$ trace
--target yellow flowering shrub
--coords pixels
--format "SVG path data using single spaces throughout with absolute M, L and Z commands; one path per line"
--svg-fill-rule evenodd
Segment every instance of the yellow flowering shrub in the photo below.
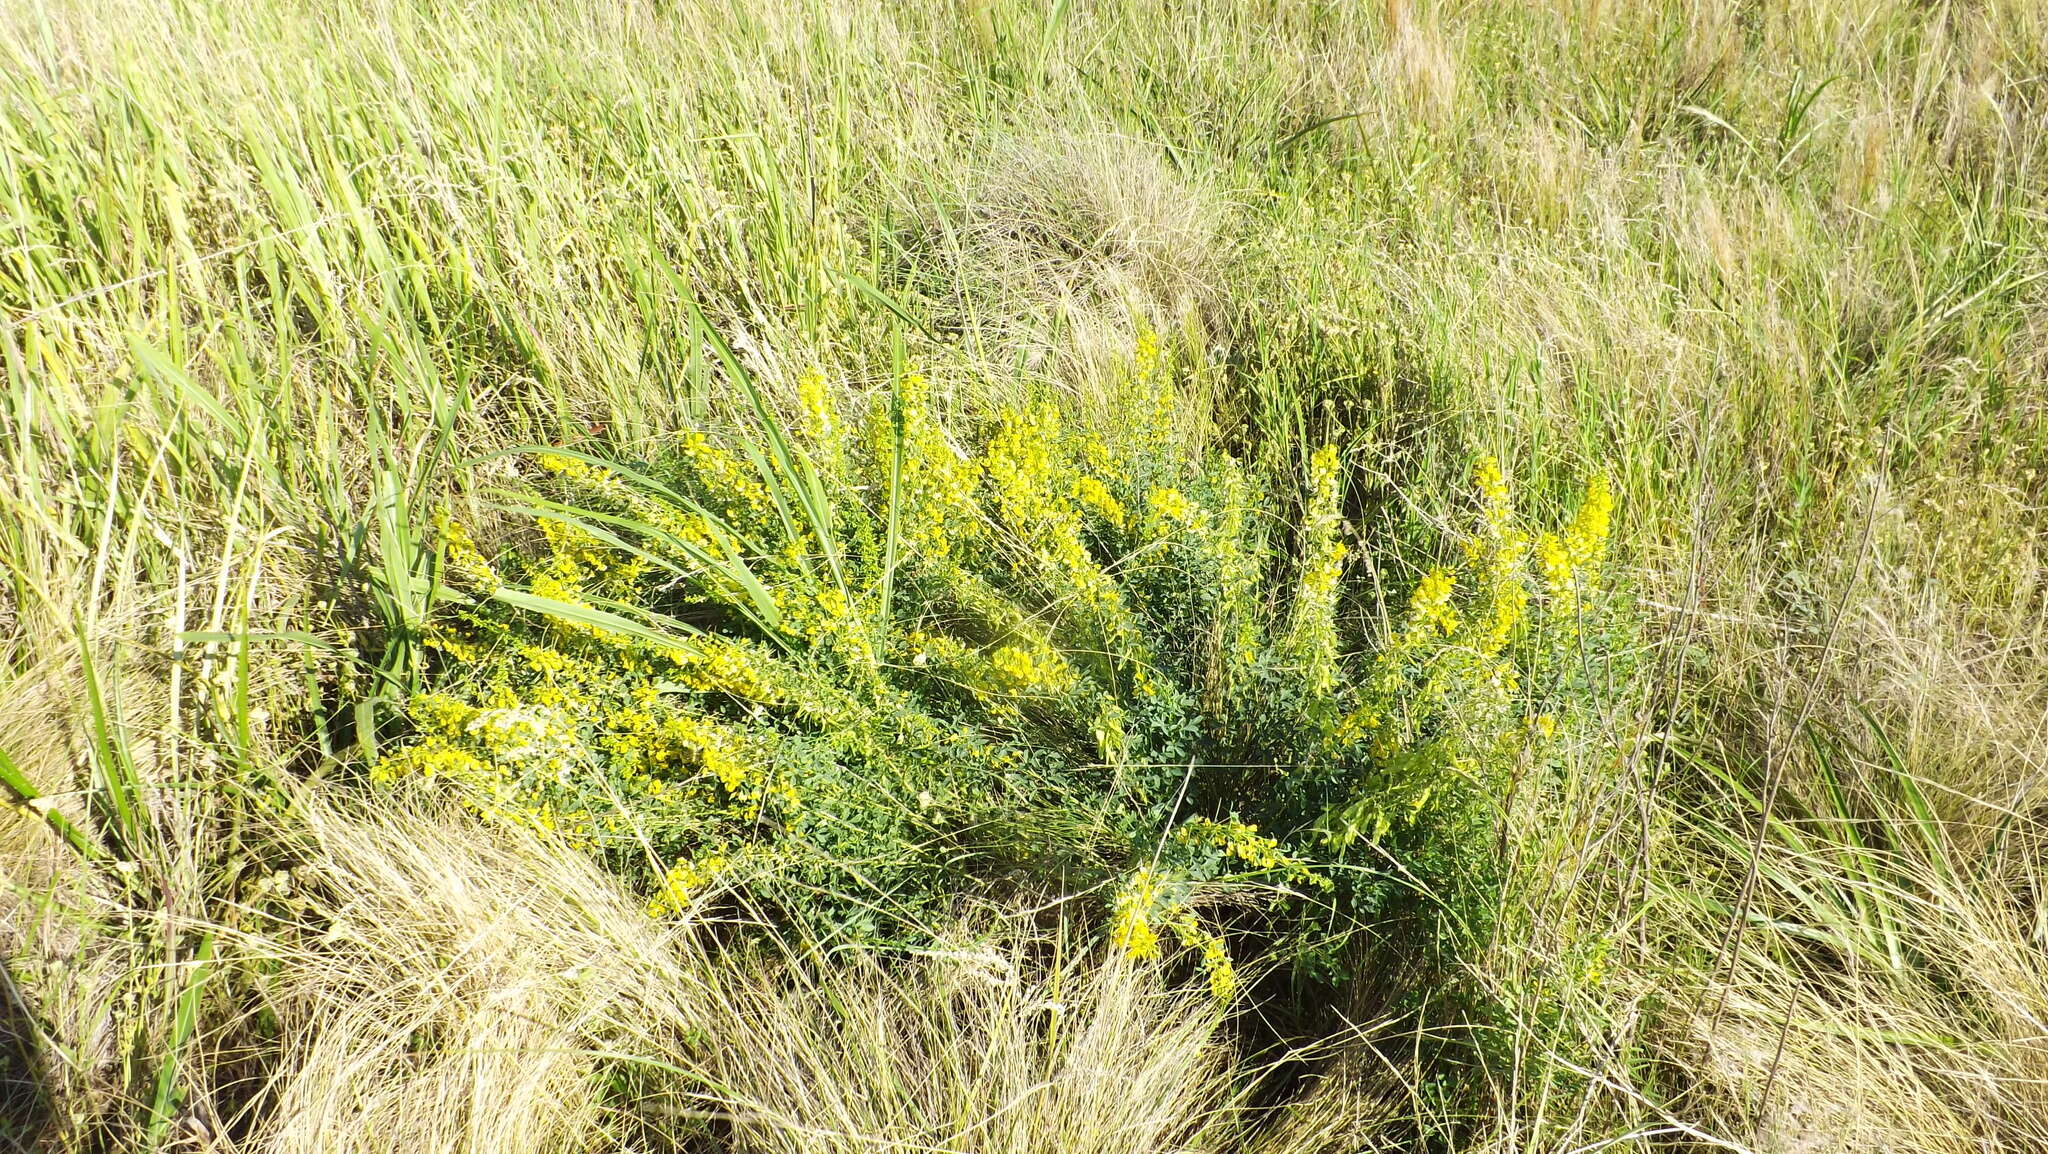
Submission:
M 1596 598 L 1612 511 L 1612 495 L 1604 477 L 1593 477 L 1567 530 L 1537 535 L 1532 573 L 1531 535 L 1522 528 L 1498 461 L 1486 456 L 1472 470 L 1478 514 L 1472 533 L 1462 541 L 1463 564 L 1458 571 L 1433 567 L 1417 582 L 1403 615 L 1359 682 L 1352 704 L 1329 738 L 1333 749 L 1366 752 L 1369 788 L 1325 813 L 1319 828 L 1327 842 L 1340 849 L 1362 840 L 1382 842 L 1435 807 L 1496 787 L 1512 761 L 1552 743 L 1574 698 L 1554 684 L 1567 663 L 1560 648 L 1578 637 Z M 1473 820 L 1475 815 L 1452 813 L 1452 822 Z
M 564 448 L 534 454 L 527 543 L 489 557 L 459 522 L 442 520 L 442 581 L 460 596 L 429 633 L 444 670 L 411 708 L 412 732 L 371 767 L 374 780 L 455 789 L 482 813 L 576 840 L 641 881 L 652 916 L 671 916 L 740 886 L 766 907 L 858 936 L 898 940 L 959 900 L 972 878 L 1016 888 L 1101 884 L 1110 943 L 1137 961 L 1187 967 L 1223 999 L 1239 988 L 1233 934 L 1304 944 L 1332 905 L 1370 911 L 1401 886 L 1454 876 L 1504 767 L 1561 740 L 1573 718 L 1559 653 L 1595 633 L 1612 495 L 1598 478 L 1562 529 L 1532 531 L 1496 461 L 1477 462 L 1452 564 L 1430 558 L 1397 590 L 1375 585 L 1412 558 L 1357 559 L 1346 512 L 1352 461 L 1335 441 L 1269 467 L 1184 441 L 1178 352 L 1146 334 L 1113 398 L 1116 420 L 1099 426 L 1044 399 L 975 422 L 947 415 L 943 392 L 915 370 L 886 381 L 864 403 L 808 370 L 775 402 L 763 383 L 737 377 L 745 404 L 630 467 Z M 1398 608 L 1383 629 L 1364 609 L 1384 601 Z

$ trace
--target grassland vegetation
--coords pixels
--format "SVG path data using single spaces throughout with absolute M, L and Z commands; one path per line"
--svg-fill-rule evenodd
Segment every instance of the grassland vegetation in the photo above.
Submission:
M 0 1150 L 327 1151 L 1967 1151 L 2048 1150 L 2048 581 L 2048 9 L 2021 0 L 1460 4 L 957 0 L 618 4 L 28 0 L 0 12 L 0 893 Z

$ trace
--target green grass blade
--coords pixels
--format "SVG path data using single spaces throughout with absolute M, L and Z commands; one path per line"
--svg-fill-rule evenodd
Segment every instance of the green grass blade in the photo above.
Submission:
M 91 652 L 91 644 L 80 626 L 79 639 L 82 678 L 89 710 L 89 757 L 93 774 L 90 803 L 101 824 L 103 838 L 121 860 L 140 862 L 153 848 L 153 827 L 148 813 L 139 772 L 134 763 Z
M 598 629 L 657 646 L 696 652 L 697 646 L 686 634 L 700 632 L 672 618 L 642 612 L 645 616 L 658 617 L 661 623 L 673 627 L 677 632 L 665 632 L 624 616 L 588 605 L 580 605 L 508 587 L 502 587 L 491 592 L 492 598 L 510 607 L 561 619 L 577 625 Z
M 180 1078 L 186 1055 L 197 1032 L 200 1001 L 206 983 L 213 973 L 216 948 L 215 935 L 209 931 L 203 935 L 190 963 L 186 979 L 176 998 L 167 1049 L 158 1067 L 154 1088 L 145 1119 L 145 1149 L 155 1151 L 164 1147 L 181 1100 Z
M 103 856 L 102 852 L 81 829 L 44 797 L 4 749 L 0 749 L 0 788 L 4 788 L 17 804 L 37 814 L 54 833 L 80 856 L 88 860 L 97 860 Z

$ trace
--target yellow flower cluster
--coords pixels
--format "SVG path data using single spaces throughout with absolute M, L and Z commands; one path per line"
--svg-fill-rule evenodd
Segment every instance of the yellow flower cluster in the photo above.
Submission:
M 1110 525 L 1122 530 L 1127 524 L 1127 514 L 1122 504 L 1112 493 L 1106 484 L 1096 476 L 1083 474 L 1074 481 L 1071 494 L 1074 501 L 1099 516 Z
M 1262 835 L 1255 825 L 1235 820 L 1222 821 L 1206 818 L 1192 818 L 1173 830 L 1172 839 L 1180 845 L 1211 847 L 1255 871 L 1279 871 L 1287 880 L 1328 888 L 1331 884 L 1328 879 L 1314 872 L 1306 863 L 1283 852 L 1276 839 Z
M 1007 690 L 1023 693 L 1059 693 L 1070 689 L 1077 681 L 1076 674 L 1063 656 L 1043 643 L 1012 644 L 1002 645 L 990 655 L 989 662 L 1003 676 Z
M 1562 534 L 1544 533 L 1537 543 L 1537 553 L 1546 593 L 1567 634 L 1576 631 L 1582 588 L 1605 558 L 1614 503 L 1609 481 L 1605 475 L 1597 475 L 1591 480 L 1577 513 Z
M 1235 968 L 1222 937 L 1203 926 L 1186 903 L 1165 900 L 1167 877 L 1151 865 L 1140 866 L 1119 889 L 1115 898 L 1110 940 L 1113 946 L 1135 961 L 1158 960 L 1161 955 L 1161 929 L 1170 932 L 1182 947 L 1195 950 L 1213 996 L 1220 1001 L 1229 1001 L 1240 988 Z
M 586 763 L 589 757 L 567 716 L 556 707 L 517 704 L 473 711 L 462 725 L 462 732 L 482 747 L 496 762 L 538 769 L 557 775 Z
M 1129 750 L 1128 714 L 1112 695 L 1103 693 L 1098 700 L 1095 711 L 1090 721 L 1090 731 L 1095 741 L 1098 756 L 1104 765 L 1120 767 L 1127 762 Z
M 714 557 L 730 553 L 723 534 L 714 532 L 703 514 L 654 498 L 626 483 L 612 471 L 578 458 L 544 453 L 536 459 L 542 469 L 572 490 L 576 500 L 600 509 L 623 511 L 660 534 L 649 542 L 659 551 L 677 553 L 676 559 L 695 565 L 696 560 L 665 544 L 670 539 Z M 529 584 L 533 592 L 574 605 L 586 605 L 580 588 L 591 581 L 627 595 L 651 569 L 645 558 L 623 554 L 571 523 L 543 516 L 537 523 L 550 548 Z M 557 617 L 552 623 L 569 632 L 603 639 L 607 634 L 586 624 Z M 744 492 L 728 494 L 724 503 L 747 507 L 752 497 Z M 730 600 L 738 591 L 724 590 Z M 743 482 L 752 479 L 736 472 Z
M 774 663 L 745 642 L 710 637 L 689 648 L 664 647 L 601 630 L 572 617 L 544 615 L 555 644 L 513 639 L 496 662 L 460 630 L 437 623 L 432 644 L 458 659 L 482 667 L 466 701 L 446 694 L 422 695 L 409 704 L 417 732 L 410 743 L 372 765 L 372 780 L 385 785 L 410 775 L 454 785 L 464 802 L 491 820 L 584 836 L 595 819 L 578 808 L 562 809 L 552 796 L 588 788 L 580 780 L 607 771 L 632 793 L 653 800 L 696 798 L 753 812 L 772 799 L 794 807 L 797 794 L 755 768 L 738 735 L 664 696 L 680 692 L 725 694 L 743 701 L 772 705 L 782 697 L 765 671 Z M 598 569 L 618 570 L 608 556 L 592 561 L 580 554 L 596 546 L 572 531 L 546 534 L 551 546 L 529 583 L 534 592 L 571 604 L 581 604 L 580 577 Z M 575 719 L 602 719 L 601 736 L 587 749 Z M 623 689 L 631 689 L 632 707 L 606 706 Z M 704 782 L 677 795 L 675 782 Z
M 705 637 L 690 651 L 676 650 L 666 655 L 678 667 L 677 680 L 688 688 L 700 692 L 719 692 L 744 700 L 767 703 L 779 700 L 781 695 L 765 681 L 762 673 L 765 658 L 746 643 L 715 637 Z
M 1135 343 L 1133 357 L 1133 369 L 1137 376 L 1148 377 L 1157 372 L 1160 362 L 1160 344 L 1157 332 L 1147 325 L 1139 331 Z
M 1114 899 L 1111 930 L 1111 942 L 1128 956 L 1138 960 L 1156 959 L 1159 955 L 1159 937 L 1152 920 L 1160 901 L 1162 877 L 1156 869 L 1148 865 L 1139 868 L 1119 889 Z
M 837 422 L 827 385 L 827 380 L 821 368 L 813 367 L 802 372 L 797 381 L 797 396 L 803 420 L 802 429 L 807 439 L 814 444 L 828 447 L 834 444 Z
M 467 528 L 443 509 L 435 513 L 436 528 L 442 544 L 445 571 L 466 586 L 487 592 L 497 589 L 502 583 L 494 568 L 481 552 Z
M 1357 744 L 1365 740 L 1381 727 L 1383 720 L 1382 712 L 1376 705 L 1368 703 L 1356 707 L 1342 717 L 1332 735 L 1332 742 L 1340 748 Z
M 1528 535 L 1516 525 L 1509 490 L 1497 459 L 1486 455 L 1475 465 L 1474 480 L 1481 497 L 1481 527 L 1478 536 L 1468 544 L 1468 556 L 1480 569 L 1481 594 L 1486 605 L 1484 626 L 1475 644 L 1482 654 L 1490 656 L 1503 650 L 1525 616 L 1530 597 L 1525 575 L 1530 546 Z
M 560 678 L 572 676 L 579 666 L 556 648 L 521 643 L 516 647 L 516 651 L 528 669 L 550 681 Z
M 1584 567 L 1596 564 L 1604 558 L 1610 533 L 1614 501 L 1609 480 L 1605 474 L 1597 474 L 1591 480 L 1580 508 L 1566 532 L 1566 548 L 1575 566 Z
M 1418 641 L 1436 632 L 1449 637 L 1459 629 L 1461 620 L 1452 600 L 1456 587 L 1455 575 L 1441 568 L 1434 568 L 1425 575 L 1412 593 L 1409 606 L 1409 635 Z
M 1079 464 L 1086 473 L 1120 485 L 1130 485 L 1130 475 L 1100 436 L 1090 435 L 1083 438 L 1078 455 Z
M 536 460 L 543 470 L 572 488 L 581 499 L 596 505 L 622 509 L 660 533 L 717 556 L 723 549 L 720 535 L 713 533 L 702 514 L 653 498 L 621 480 L 615 473 L 580 459 L 556 454 L 541 454 Z M 725 494 L 722 504 L 750 507 L 754 495 L 744 490 Z M 643 563 L 636 559 L 624 567 L 614 564 L 609 570 L 629 578 L 640 575 Z M 759 482 L 739 471 L 729 457 L 724 464 L 735 467 L 726 470 L 759 489 Z M 550 567 L 562 573 L 561 559 L 550 557 Z M 693 433 L 684 436 L 685 443 L 702 435 Z
M 710 441 L 701 431 L 691 430 L 680 435 L 678 443 L 681 454 L 709 495 L 724 507 L 717 511 L 728 517 L 756 526 L 764 525 L 773 509 L 772 501 L 757 469 L 734 454 Z
M 1147 495 L 1147 506 L 1155 524 L 1159 525 L 1162 533 L 1176 529 L 1193 528 L 1199 524 L 1200 511 L 1194 502 L 1178 489 L 1170 487 L 1155 487 Z
M 914 629 L 903 635 L 902 647 L 907 654 L 912 667 L 919 669 L 935 668 L 940 669 L 959 668 L 971 662 L 975 650 L 958 640 L 945 634 Z
M 1088 552 L 1079 508 L 1067 495 L 1073 490 L 1057 408 L 1048 402 L 1004 413 L 984 453 L 984 469 L 994 494 L 997 519 L 1038 564 L 1041 577 L 1052 582 L 1056 596 L 1071 600 L 1092 615 L 1106 648 L 1131 664 L 1136 684 L 1144 687 L 1143 669 L 1149 664 L 1144 638 L 1125 605 L 1119 585 Z
M 1227 459 L 1223 467 L 1219 507 L 1207 531 L 1201 535 L 1202 547 L 1217 568 L 1217 625 L 1224 649 L 1223 673 L 1227 683 L 1240 675 L 1256 660 L 1261 641 L 1258 617 L 1261 565 L 1255 548 L 1246 541 L 1249 494 L 1243 471 L 1234 460 Z
M 1048 401 L 1019 410 L 1008 410 L 1001 415 L 1000 426 L 985 450 L 985 467 L 996 497 L 998 513 L 1002 520 L 1025 538 L 1059 549 L 1076 528 L 1071 508 L 1061 496 L 1063 486 L 1057 485 L 1061 463 L 1053 452 L 1060 439 L 1060 418 L 1057 408 Z
M 729 862 L 723 854 L 711 854 L 692 860 L 679 861 L 666 870 L 646 906 L 646 914 L 653 919 L 685 913 L 700 895 L 729 868 Z
M 369 776 L 373 784 L 390 785 L 410 775 L 417 775 L 427 781 L 446 779 L 456 782 L 484 782 L 494 775 L 492 767 L 467 750 L 429 739 L 406 747 L 393 755 L 381 757 L 373 763 Z
M 611 569 L 613 560 L 602 541 L 572 524 L 553 518 L 539 518 L 537 526 L 548 548 L 548 570 L 562 582 L 578 582 L 602 577 Z
M 552 802 L 537 798 L 522 782 L 533 780 L 559 780 L 587 768 L 592 762 L 567 714 L 559 708 L 521 702 L 502 692 L 490 706 L 475 706 L 443 694 L 424 694 L 412 701 L 411 714 L 420 732 L 412 743 L 371 763 L 370 778 L 374 784 L 390 785 L 410 777 L 453 785 L 464 804 L 486 818 L 542 832 L 554 832 L 565 822 L 578 827 L 588 819 L 587 813 L 559 814 Z
M 536 457 L 536 464 L 546 473 L 575 484 L 581 488 L 621 502 L 630 498 L 630 489 L 608 470 L 598 467 L 583 459 L 558 453 L 542 453 Z
M 651 691 L 643 695 L 641 706 L 614 711 L 607 719 L 610 730 L 603 742 L 616 763 L 623 761 L 659 782 L 676 769 L 695 769 L 716 780 L 728 794 L 742 801 L 759 801 L 766 783 L 741 754 L 739 737 L 709 719 L 681 712 L 656 713 L 651 707 Z
M 1183 906 L 1169 913 L 1167 923 L 1182 946 L 1198 951 L 1198 962 L 1206 978 L 1211 995 L 1219 1002 L 1229 1002 L 1239 990 L 1239 979 L 1225 942 L 1221 936 L 1201 925 L 1192 910 Z
M 433 623 L 425 631 L 424 644 L 428 647 L 444 653 L 455 662 L 467 665 L 474 664 L 483 659 L 485 651 L 478 644 L 440 623 Z
M 1406 614 L 1330 738 L 1339 749 L 1364 742 L 1382 770 L 1371 805 L 1347 807 L 1338 823 L 1346 836 L 1378 836 L 1393 826 L 1414 820 L 1453 777 L 1482 778 L 1518 750 L 1555 738 L 1560 719 L 1523 699 L 1526 660 L 1547 661 L 1555 655 L 1517 649 L 1531 615 L 1541 609 L 1546 646 L 1576 635 L 1584 597 L 1605 554 L 1614 508 L 1606 479 L 1592 479 L 1581 507 L 1564 531 L 1531 538 L 1517 520 L 1506 478 L 1496 458 L 1478 460 L 1471 476 L 1479 501 L 1478 529 L 1465 544 L 1466 571 L 1428 571 L 1412 592 Z M 1539 607 L 1531 595 L 1532 554 L 1545 594 Z
M 1316 697 L 1328 696 L 1335 687 L 1337 647 L 1335 615 L 1346 546 L 1340 535 L 1343 490 L 1338 449 L 1334 444 L 1325 444 L 1311 455 L 1308 465 L 1307 503 L 1302 531 L 1301 573 L 1298 581 L 1286 645 L 1287 652 L 1300 666 L 1305 691 Z
M 837 586 L 811 582 L 817 586 L 806 594 L 800 591 L 780 592 L 773 597 L 785 616 L 785 628 L 812 644 L 840 654 L 854 667 L 869 667 L 876 657 L 871 635 L 873 623 L 869 614 Z
M 930 384 L 922 374 L 911 372 L 899 380 L 897 401 L 901 422 L 899 494 L 897 513 L 905 560 L 943 568 L 950 566 L 955 548 L 977 535 L 980 517 L 973 495 L 981 473 L 980 466 L 954 447 L 931 411 Z M 895 422 L 885 406 L 880 406 L 869 426 L 868 439 L 878 475 L 885 478 L 898 463 Z
M 543 454 L 541 465 L 571 485 L 581 499 L 623 512 L 654 531 L 647 544 L 680 567 L 703 574 L 697 591 L 752 613 L 765 596 L 789 634 L 832 647 L 859 665 L 872 663 L 867 614 L 838 587 L 820 584 L 811 562 L 819 546 L 804 529 L 784 532 L 786 525 L 770 515 L 774 505 L 758 468 L 694 430 L 679 437 L 680 454 L 703 492 L 708 514 L 651 496 L 622 482 L 615 474 L 575 458 Z M 529 580 L 531 592 L 573 607 L 587 607 L 586 585 L 600 581 L 619 594 L 631 595 L 651 567 L 645 559 L 622 553 L 568 522 L 544 517 L 539 524 L 549 546 L 547 561 Z M 638 644 L 575 616 L 553 615 L 550 624 L 569 634 L 599 640 L 630 653 Z M 779 548 L 764 555 L 742 557 L 732 532 L 782 532 Z M 728 672 L 737 672 L 734 652 L 723 655 Z M 732 531 L 717 527 L 719 518 L 742 527 Z
M 1147 325 L 1137 335 L 1129 375 L 1112 399 L 1120 416 L 1126 423 L 1125 433 L 1131 453 L 1143 459 L 1159 459 L 1165 455 L 1174 438 L 1179 406 L 1179 396 L 1167 366 L 1159 334 Z

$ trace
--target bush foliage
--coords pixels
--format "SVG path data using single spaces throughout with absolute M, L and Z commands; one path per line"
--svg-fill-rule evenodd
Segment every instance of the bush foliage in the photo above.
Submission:
M 1050 399 L 1006 410 L 976 429 L 917 371 L 900 372 L 861 414 L 837 412 L 815 370 L 775 397 L 708 334 L 748 404 L 629 463 L 559 448 L 531 452 L 531 484 L 515 500 L 535 530 L 524 544 L 487 557 L 461 522 L 443 518 L 440 577 L 461 604 L 436 626 L 437 686 L 411 703 L 412 737 L 376 761 L 375 778 L 443 782 L 488 816 L 561 834 L 643 880 L 653 916 L 685 912 L 704 893 L 742 890 L 785 915 L 864 940 L 915 941 L 965 896 L 1098 890 L 1115 943 L 1141 959 L 1184 948 L 1221 998 L 1238 986 L 1225 933 L 1257 924 L 1288 960 L 1342 966 L 1342 930 L 1418 893 L 1452 909 L 1485 884 L 1500 798 L 1548 770 L 1586 695 L 1581 646 L 1607 629 L 1598 592 L 1613 500 L 1596 477 L 1559 532 L 1531 532 L 1491 457 L 1477 461 L 1467 522 L 1445 532 L 1457 562 L 1428 569 L 1390 606 L 1392 558 L 1356 557 L 1345 517 L 1349 455 L 1327 443 L 1285 469 L 1256 470 L 1179 425 L 1184 358 L 1142 336 L 1110 397 L 1115 424 L 1074 420 Z

